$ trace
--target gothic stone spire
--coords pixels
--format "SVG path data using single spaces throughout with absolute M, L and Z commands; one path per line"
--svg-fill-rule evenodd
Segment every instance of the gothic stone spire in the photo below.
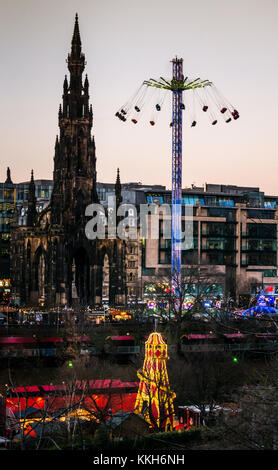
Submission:
M 36 206 L 35 186 L 33 174 L 33 169 L 31 172 L 31 179 L 29 185 L 28 199 L 27 220 L 27 226 L 32 226 L 35 224 L 37 215 Z

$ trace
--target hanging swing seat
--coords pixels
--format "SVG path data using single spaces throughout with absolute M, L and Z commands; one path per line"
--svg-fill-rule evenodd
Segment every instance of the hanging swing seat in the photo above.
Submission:
M 217 120 L 214 120 L 212 123 L 212 125 L 215 125 L 217 122 Z
M 231 120 L 231 118 L 229 118 L 224 122 L 229 123 Z
M 158 112 L 159 111 L 161 110 L 161 106 L 158 104 L 156 104 L 156 108 Z
M 137 123 L 137 120 L 135 119 L 130 120 L 135 124 Z
M 227 110 L 226 106 L 225 108 L 224 106 L 221 110 L 221 113 L 225 113 Z
M 197 123 L 196 121 L 193 121 L 191 125 L 191 127 L 195 127 Z
M 137 106 L 136 105 L 134 109 L 138 112 L 140 112 L 140 108 Z
M 150 123 L 152 126 L 156 123 L 154 121 L 150 121 Z
M 234 119 L 235 120 L 239 118 L 239 114 L 237 110 L 235 110 L 231 113 Z
M 173 127 L 173 123 L 171 122 L 169 126 L 172 127 Z
M 121 113 L 124 115 L 126 115 L 126 111 L 123 109 L 122 108 Z
M 184 110 L 185 108 L 185 107 L 184 103 L 181 103 L 180 105 L 180 109 Z
M 207 111 L 208 107 L 206 104 L 205 107 L 204 105 L 202 109 L 205 113 Z

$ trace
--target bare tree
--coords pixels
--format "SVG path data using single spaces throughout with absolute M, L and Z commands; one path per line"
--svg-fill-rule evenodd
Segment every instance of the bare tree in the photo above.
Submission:
M 154 286 L 154 293 L 160 312 L 160 316 L 167 320 L 170 329 L 170 333 L 173 338 L 173 342 L 177 345 L 177 349 L 179 352 L 182 324 L 189 319 L 191 319 L 193 314 L 197 312 L 205 312 L 203 305 L 204 301 L 209 299 L 215 297 L 215 289 L 221 275 L 207 267 L 199 265 L 195 265 L 183 270 L 181 276 L 176 275 L 172 275 L 170 270 L 166 270 L 159 276 L 151 278 Z M 188 301 L 185 309 L 185 304 L 190 297 L 190 304 Z

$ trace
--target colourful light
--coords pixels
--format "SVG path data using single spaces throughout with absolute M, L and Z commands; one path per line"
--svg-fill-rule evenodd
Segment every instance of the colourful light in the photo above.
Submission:
M 166 364 L 166 360 L 168 359 L 167 346 L 161 334 L 156 332 L 149 335 L 148 339 L 145 344 L 145 358 L 143 368 L 137 372 L 140 382 L 134 409 L 135 413 L 141 416 L 153 427 L 157 426 L 160 430 L 169 431 L 173 430 L 173 424 L 174 410 L 173 401 L 175 397 L 175 393 L 170 388 Z

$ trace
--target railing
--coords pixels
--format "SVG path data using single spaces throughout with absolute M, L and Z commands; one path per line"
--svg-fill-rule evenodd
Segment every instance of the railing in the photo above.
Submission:
M 257 351 L 264 351 L 278 349 L 278 344 L 277 340 L 272 342 L 263 343 L 227 344 L 222 343 L 214 344 L 203 344 L 181 345 L 181 351 L 185 353 L 194 352 L 212 352 Z M 0 359 L 4 358 L 41 357 L 52 357 L 56 356 L 58 351 L 57 349 L 43 348 L 37 348 L 33 349 L 27 349 L 13 350 L 9 349 L 5 350 L 0 350 Z M 109 354 L 140 354 L 141 349 L 140 346 L 116 346 L 118 347 L 105 351 Z M 95 346 L 80 350 L 80 355 L 88 354 L 92 355 L 96 354 Z M 168 348 L 175 349 L 175 346 L 169 344 Z
M 53 357 L 57 355 L 62 353 L 62 351 L 55 348 L 36 348 L 32 349 L 10 349 L 0 350 L 0 358 L 25 357 Z M 96 347 L 88 347 L 80 350 L 80 355 L 85 355 L 87 354 L 92 355 L 96 354 Z
M 270 247 L 255 247 L 247 246 L 241 247 L 241 251 L 244 252 L 256 252 L 254 253 L 260 252 L 258 253 L 265 252 L 275 252 L 277 251 L 276 242 Z
M 49 348 L 35 348 L 33 349 L 20 349 L 16 350 L 10 349 L 0 350 L 0 358 L 11 357 L 29 357 L 50 356 L 55 356 L 57 353 L 57 349 Z
M 119 354 L 139 354 L 140 352 L 140 346 L 117 346 L 116 348 L 108 352 L 112 354 L 114 353 Z
M 223 247 L 219 246 L 212 246 L 208 244 L 206 245 L 201 246 L 202 251 L 208 250 L 213 251 L 223 251 L 227 252 L 227 251 L 231 252 L 235 252 L 239 251 L 234 247 L 224 246 Z
M 227 238 L 237 238 L 237 234 L 235 233 L 228 232 L 224 233 L 218 233 L 210 231 L 203 229 L 202 228 L 201 236 L 206 237 L 211 237 L 216 238 L 220 237 Z

